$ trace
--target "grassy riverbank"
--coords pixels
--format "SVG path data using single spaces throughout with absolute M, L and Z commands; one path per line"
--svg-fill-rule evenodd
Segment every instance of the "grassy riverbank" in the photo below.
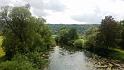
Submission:
M 116 59 L 124 61 L 124 50 L 119 49 L 115 48 L 112 48 L 114 49 L 110 49 L 116 52 L 112 54 L 114 55 L 112 56 L 115 60 Z
M 98 55 L 106 58 L 113 59 L 117 60 L 124 61 L 124 50 L 116 48 L 93 48 L 89 47 L 91 48 L 86 48 L 87 50 Z

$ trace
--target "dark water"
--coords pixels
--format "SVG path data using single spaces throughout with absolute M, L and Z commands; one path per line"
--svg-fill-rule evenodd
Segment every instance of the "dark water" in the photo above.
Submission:
M 110 65 L 111 61 L 104 59 L 96 59 L 96 57 L 92 57 L 91 59 L 91 57 L 87 57 L 87 54 L 83 51 L 70 52 L 58 47 L 59 46 L 56 46 L 53 51 L 50 52 L 49 61 L 50 61 L 49 63 L 48 70 L 124 70 L 122 66 L 122 68 L 118 67 L 116 67 L 112 64 L 111 63 Z

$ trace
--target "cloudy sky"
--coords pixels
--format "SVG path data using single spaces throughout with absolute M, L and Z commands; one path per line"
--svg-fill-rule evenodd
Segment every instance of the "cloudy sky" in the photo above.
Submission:
M 36 16 L 43 17 L 47 20 L 48 23 L 55 24 L 61 24 L 59 23 L 64 24 L 96 24 L 100 23 L 101 19 L 105 17 L 104 16 L 110 15 L 114 17 L 116 20 L 120 20 L 124 19 L 124 0 L 0 0 L 0 7 L 5 5 L 16 6 L 22 6 L 28 3 L 31 5 L 31 10 L 32 14 Z

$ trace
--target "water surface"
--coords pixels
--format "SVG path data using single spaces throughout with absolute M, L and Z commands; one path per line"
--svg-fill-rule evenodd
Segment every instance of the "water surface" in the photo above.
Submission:
M 120 65 L 122 67 L 117 66 L 115 67 L 112 62 L 106 59 L 101 59 L 97 58 L 94 54 L 93 56 L 95 57 L 87 57 L 89 56 L 86 56 L 90 54 L 83 51 L 81 51 L 71 52 L 63 49 L 58 46 L 57 46 L 55 47 L 54 47 L 53 51 L 50 52 L 49 61 L 49 63 L 48 70 L 122 70 L 124 69 L 122 64 L 122 66 Z

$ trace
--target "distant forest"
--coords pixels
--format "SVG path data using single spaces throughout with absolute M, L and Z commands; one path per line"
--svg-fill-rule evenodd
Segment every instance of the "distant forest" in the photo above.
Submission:
M 79 34 L 83 34 L 89 29 L 94 27 L 98 27 L 100 25 L 98 24 L 48 24 L 48 26 L 51 30 L 52 34 L 56 34 L 59 33 L 59 30 L 64 27 L 67 28 L 75 28 Z

